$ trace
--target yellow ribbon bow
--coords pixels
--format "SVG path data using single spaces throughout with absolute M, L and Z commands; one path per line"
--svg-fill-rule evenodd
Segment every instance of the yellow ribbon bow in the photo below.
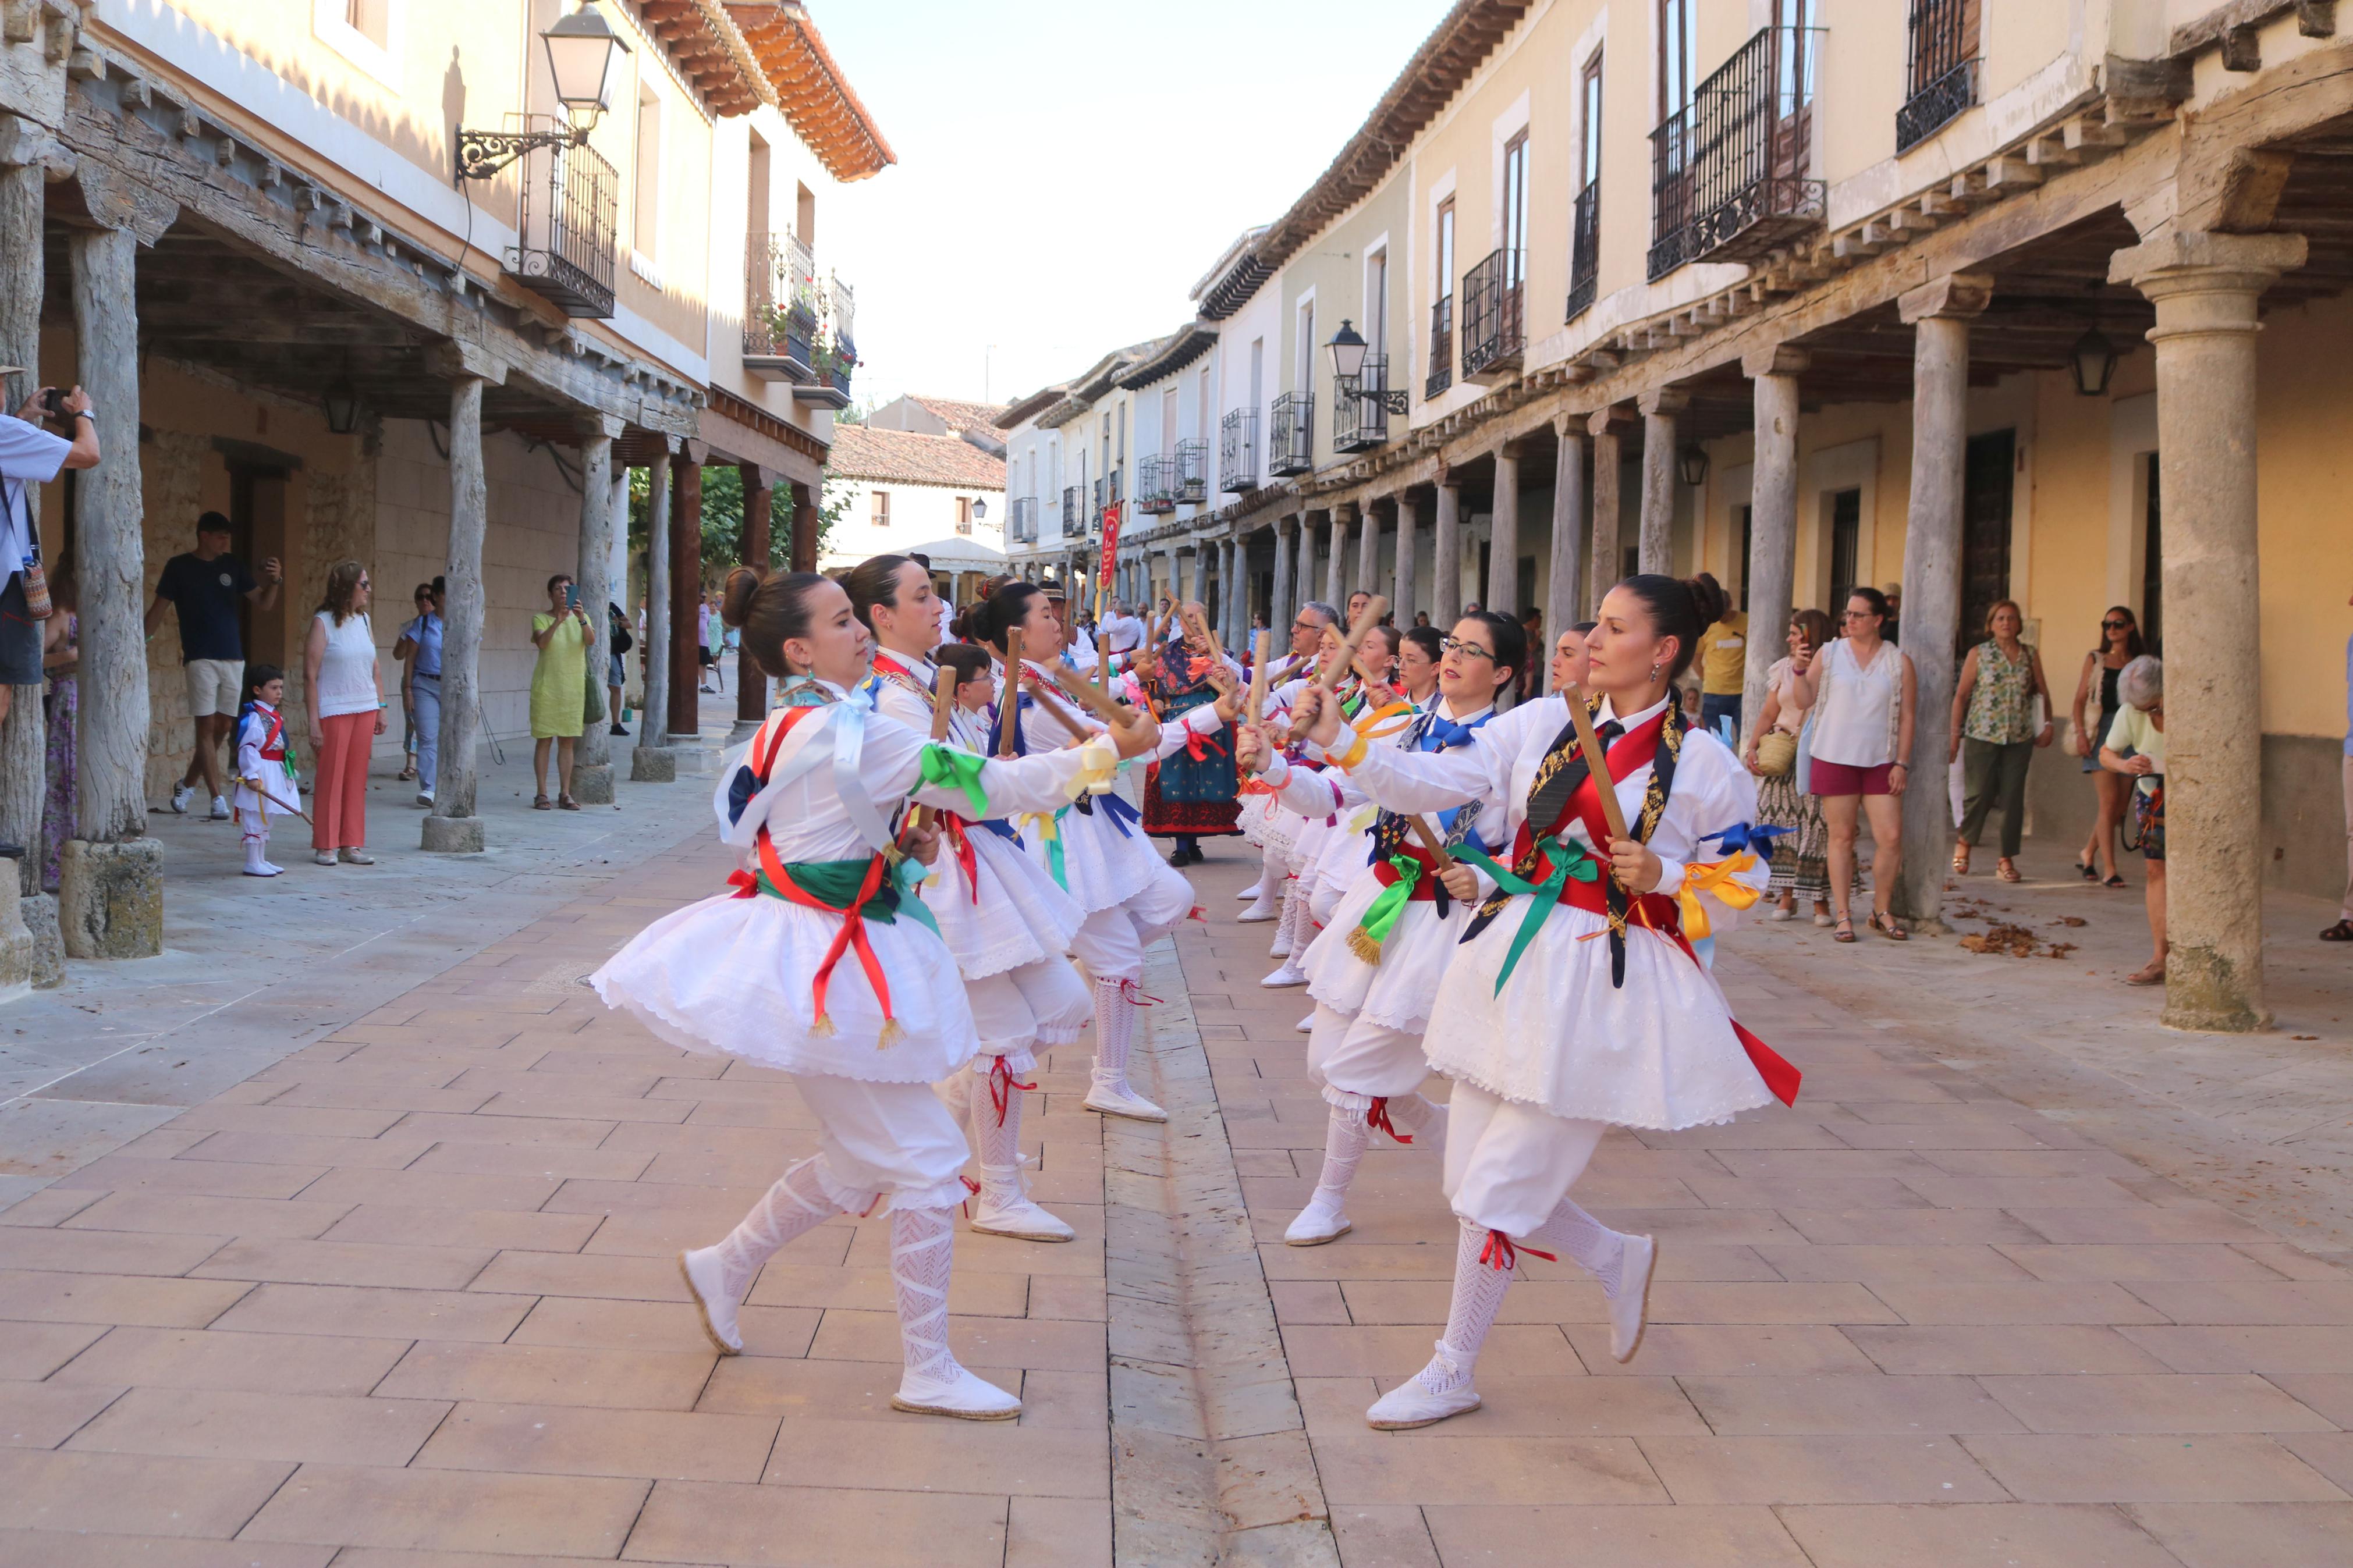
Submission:
M 1754 855 L 1745 850 L 1719 862 L 1695 862 L 1687 864 L 1683 881 L 1676 895 L 1680 906 L 1682 931 L 1687 940 L 1697 942 L 1712 935 L 1711 924 L 1699 894 L 1711 893 L 1733 910 L 1746 910 L 1761 898 L 1763 891 L 1734 879 L 1740 874 L 1759 863 Z

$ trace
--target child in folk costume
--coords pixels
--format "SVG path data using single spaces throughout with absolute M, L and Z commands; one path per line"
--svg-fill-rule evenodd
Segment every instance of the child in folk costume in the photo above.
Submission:
M 760 576 L 742 567 L 730 575 L 723 612 L 765 671 L 787 682 L 784 703 L 723 771 L 714 801 L 723 839 L 744 853 L 734 889 L 656 921 L 591 977 L 607 1005 L 628 1009 L 664 1040 L 685 1050 L 723 1053 L 787 1072 L 818 1122 L 819 1153 L 791 1167 L 727 1238 L 680 1256 L 707 1331 L 724 1354 L 739 1351 L 738 1305 L 763 1264 L 788 1241 L 836 1214 L 867 1215 L 886 1199 L 905 1369 L 893 1407 L 976 1419 L 1011 1418 L 1021 1402 L 962 1369 L 947 1348 L 946 1327 L 955 1213 L 967 1146 L 931 1085 L 968 1064 L 978 1047 L 974 1019 L 950 952 L 905 887 L 918 868 L 901 857 L 899 817 L 909 801 L 983 816 L 1051 808 L 1081 792 L 1107 786 L 1120 754 L 1150 747 L 1158 737 L 1147 721 L 1069 750 L 1016 762 L 988 761 L 944 747 L 844 696 L 867 673 L 870 639 L 840 586 L 813 573 Z M 909 828 L 904 837 L 916 860 L 937 858 L 936 831 Z
M 1120 795 L 1106 793 L 1075 800 L 1056 811 L 1038 813 L 1018 823 L 1029 851 L 1086 913 L 1071 950 L 1089 973 L 1094 993 L 1097 1051 L 1086 1108 L 1107 1114 L 1165 1121 L 1166 1111 L 1134 1090 L 1127 1077 L 1145 949 L 1181 923 L 1194 909 L 1191 884 L 1160 859 L 1139 830 L 1140 814 Z M 1006 724 L 1013 725 L 1012 750 L 1018 753 L 1047 752 L 1098 733 L 1098 726 L 1077 712 L 1073 699 L 1057 695 L 1053 678 L 1025 655 L 1026 678 L 1050 694 L 1043 700 L 1008 678 L 1001 689 L 991 753 L 1004 751 Z M 1003 659 L 1010 631 L 1020 629 L 1024 647 L 1054 649 L 1060 641 L 1055 612 L 1037 585 L 1016 582 L 997 589 L 976 618 L 979 637 Z M 1223 697 L 1219 704 L 1197 707 L 1160 734 L 1156 751 L 1163 756 L 1186 743 L 1187 734 L 1213 732 L 1233 717 Z M 1231 682 L 1219 668 L 1211 679 Z
M 1565 1252 L 1597 1276 L 1610 1304 L 1613 1355 L 1624 1361 L 1641 1342 L 1655 1244 L 1606 1228 L 1567 1196 L 1609 1125 L 1668 1131 L 1716 1122 L 1797 1092 L 1797 1071 L 1733 1021 L 1724 995 L 1687 942 L 1756 900 L 1769 873 L 1754 853 L 1716 848 L 1743 839 L 1756 812 L 1754 782 L 1723 742 L 1685 726 L 1673 689 L 1705 627 L 1694 585 L 1672 577 L 1643 574 L 1610 590 L 1587 646 L 1594 714 L 1626 835 L 1613 834 L 1562 696 L 1525 703 L 1479 730 L 1467 747 L 1428 754 L 1367 744 L 1312 696 L 1300 722 L 1354 784 L 1390 810 L 1414 814 L 1499 799 L 1505 808 L 1493 826 L 1513 841 L 1511 863 L 1484 862 L 1498 889 L 1475 912 L 1439 984 L 1424 1040 L 1430 1065 L 1452 1079 L 1443 1186 L 1461 1224 L 1451 1311 L 1431 1363 L 1367 1412 L 1376 1429 L 1423 1426 L 1478 1406 L 1472 1364 L 1501 1305 L 1519 1247 Z
M 246 859 L 244 875 L 264 878 L 280 876 L 283 868 L 266 859 L 269 816 L 301 815 L 299 777 L 291 750 L 287 742 L 281 710 L 285 684 L 282 673 L 276 666 L 259 662 L 247 668 L 244 697 L 236 729 L 237 786 L 231 808 L 242 833 Z
M 921 893 L 963 976 L 977 1032 L 979 1052 L 942 1085 L 950 1107 L 971 1130 L 982 1177 L 969 1219 L 974 1231 L 1047 1242 L 1071 1241 L 1073 1229 L 1027 1197 L 1018 1146 L 1024 1080 L 1037 1067 L 1036 1050 L 1074 1045 L 1092 1011 L 1088 989 L 1065 954 L 1085 917 L 1075 902 L 1024 852 L 1004 819 L 970 820 L 962 811 L 938 814 L 944 852 Z M 933 731 L 937 667 L 929 655 L 938 623 L 929 571 L 906 556 L 871 558 L 841 577 L 855 611 L 879 643 L 870 676 L 856 689 L 857 700 L 912 729 Z M 976 648 L 951 645 L 936 650 L 942 661 L 957 661 L 950 687 L 949 744 L 985 756 L 986 732 L 966 714 L 959 728 L 955 695 L 969 681 L 989 691 L 987 657 Z
M 1237 895 L 1247 906 L 1238 918 L 1240 923 L 1278 922 L 1276 950 L 1270 955 L 1280 957 L 1289 952 L 1286 896 L 1290 876 L 1288 858 L 1301 818 L 1276 803 L 1269 791 L 1255 782 L 1242 785 L 1243 805 L 1237 823 L 1248 842 L 1261 850 L 1261 868 L 1258 880 Z M 1322 602 L 1311 602 L 1302 606 L 1289 631 L 1288 654 L 1274 660 L 1267 675 L 1261 721 L 1271 731 L 1282 730 L 1291 700 L 1304 688 L 1323 643 L 1324 629 L 1337 623 L 1337 611 Z
M 1352 1228 L 1345 1208 L 1349 1184 L 1376 1129 L 1404 1143 L 1443 1141 L 1445 1110 L 1418 1092 L 1430 1070 L 1422 1043 L 1440 980 L 1480 900 L 1493 888 L 1458 857 L 1498 847 L 1508 805 L 1490 794 L 1422 821 L 1449 849 L 1443 869 L 1403 816 L 1379 812 L 1372 834 L 1372 854 L 1304 962 L 1315 1006 L 1308 1052 L 1309 1076 L 1331 1109 L 1324 1163 L 1311 1200 L 1284 1233 L 1292 1246 L 1316 1246 L 1334 1241 Z M 1466 748 L 1495 715 L 1495 696 L 1513 683 L 1528 655 L 1524 630 L 1507 616 L 1477 611 L 1456 624 L 1437 669 L 1440 696 L 1400 737 L 1399 749 L 1420 754 Z M 1356 780 L 1335 770 L 1314 778 L 1310 787 L 1356 795 Z M 1264 746 L 1252 735 L 1241 742 L 1245 756 L 1264 756 Z M 1269 774 L 1283 784 L 1279 757 Z M 1492 847 L 1481 830 L 1497 835 Z
M 1173 837 L 1176 842 L 1166 862 L 1173 868 L 1202 862 L 1199 837 L 1235 835 L 1240 803 L 1229 729 L 1192 734 L 1184 745 L 1151 769 L 1142 808 L 1144 831 L 1152 837 Z M 1189 601 L 1180 607 L 1182 638 L 1158 647 L 1149 638 L 1137 649 L 1132 665 L 1143 701 L 1165 725 L 1219 698 L 1221 689 L 1210 682 L 1211 663 L 1222 664 L 1238 684 L 1243 678 L 1240 667 L 1212 649 L 1204 605 Z

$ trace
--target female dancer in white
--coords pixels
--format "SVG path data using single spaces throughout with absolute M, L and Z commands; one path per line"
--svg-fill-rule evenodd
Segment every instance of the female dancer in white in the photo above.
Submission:
M 1190 882 L 1163 861 L 1142 833 L 1138 811 L 1115 794 L 1082 796 L 1022 827 L 1030 850 L 1086 913 L 1071 951 L 1085 966 L 1093 985 L 1098 1048 L 1086 1107 L 1103 1113 L 1158 1121 L 1166 1112 L 1134 1090 L 1127 1077 L 1145 950 L 1180 924 L 1195 907 Z M 1002 750 L 1002 726 L 1017 713 L 1014 752 L 1022 754 L 1050 751 L 1099 732 L 1065 695 L 1040 700 L 1008 679 L 1002 688 L 991 751 Z M 967 624 L 1003 659 L 1011 630 L 1022 631 L 1025 649 L 1058 647 L 1060 626 L 1048 599 L 1035 584 L 1015 582 L 997 588 Z M 1198 706 L 1159 737 L 1157 751 L 1164 754 L 1185 743 L 1187 732 L 1212 733 L 1234 718 L 1231 676 L 1219 667 L 1211 677 L 1228 689 L 1217 703 Z M 1054 692 L 1053 677 L 1024 655 L 1029 676 Z
M 894 1407 L 977 1419 L 1011 1418 L 1021 1402 L 960 1367 L 946 1344 L 953 1226 L 967 1147 L 931 1085 L 970 1062 L 979 1041 L 952 956 L 907 892 L 894 821 L 908 800 L 981 816 L 1052 808 L 1077 792 L 1107 786 L 1119 755 L 1157 742 L 1148 720 L 1074 749 L 1009 763 L 957 752 L 842 698 L 867 671 L 870 640 L 839 585 L 813 573 L 759 576 L 741 567 L 729 578 L 723 614 L 765 670 L 788 683 L 784 701 L 723 775 L 714 799 L 723 841 L 744 852 L 733 895 L 707 899 L 653 923 L 591 977 L 607 1005 L 628 1009 L 667 1042 L 691 1051 L 723 1053 L 786 1071 L 818 1121 L 819 1153 L 791 1167 L 726 1239 L 680 1256 L 708 1333 L 724 1354 L 741 1350 L 737 1307 L 759 1269 L 784 1244 L 837 1213 L 869 1214 L 887 1197 L 905 1370 Z M 936 857 L 935 833 L 912 836 L 917 858 Z
M 1248 905 L 1237 919 L 1241 923 L 1281 921 L 1271 956 L 1282 957 L 1290 953 L 1287 892 L 1290 879 L 1288 858 L 1299 819 L 1295 812 L 1285 820 L 1283 810 L 1263 789 L 1246 789 L 1238 825 L 1248 841 L 1261 850 L 1261 869 L 1258 880 L 1239 895 Z M 1337 612 L 1324 603 L 1311 602 L 1302 606 L 1291 627 L 1289 653 L 1271 661 L 1261 720 L 1268 727 L 1280 727 L 1286 717 L 1290 699 L 1304 687 L 1303 674 L 1312 669 L 1327 628 L 1336 623 Z
M 1690 584 L 1644 574 L 1610 590 L 1588 644 L 1591 685 L 1602 700 L 1594 717 L 1628 829 L 1613 835 L 1561 696 L 1528 702 L 1482 728 L 1466 748 L 1429 753 L 1367 745 L 1312 694 L 1295 719 L 1371 798 L 1399 813 L 1430 812 L 1499 798 L 1514 851 L 1510 868 L 1488 861 L 1499 890 L 1480 908 L 1439 985 L 1424 1042 L 1430 1066 L 1453 1080 L 1443 1186 L 1461 1225 L 1452 1307 L 1431 1363 L 1367 1412 L 1377 1429 L 1422 1426 L 1477 1407 L 1472 1364 L 1500 1307 L 1519 1246 L 1563 1250 L 1599 1278 L 1611 1306 L 1612 1354 L 1630 1358 L 1641 1339 L 1655 1244 L 1604 1227 L 1567 1196 L 1609 1125 L 1668 1130 L 1715 1122 L 1796 1092 L 1796 1071 L 1734 1022 L 1724 996 L 1684 941 L 1695 919 L 1723 921 L 1762 892 L 1768 869 L 1745 849 L 1706 860 L 1712 844 L 1742 843 L 1755 815 L 1755 784 L 1726 746 L 1708 734 L 1685 731 L 1672 683 L 1690 662 L 1704 625 Z
M 976 1146 L 981 1179 L 969 1220 L 974 1231 L 1048 1242 L 1070 1241 L 1073 1228 L 1028 1198 L 1018 1144 L 1025 1077 L 1036 1069 L 1036 1050 L 1074 1045 L 1092 1013 L 1089 991 L 1065 955 L 1085 916 L 1082 910 L 1025 852 L 1004 819 L 973 820 L 948 811 L 938 817 L 947 855 L 922 894 L 964 977 L 981 1047 L 969 1070 L 957 1072 L 943 1086 Z M 932 729 L 938 607 L 927 569 L 904 556 L 871 557 L 840 578 L 857 613 L 879 643 L 871 672 L 855 695 L 873 710 L 922 732 Z M 956 734 L 952 695 L 950 742 L 979 755 L 987 737 L 970 727 Z M 966 649 L 983 666 L 986 655 Z
M 1331 1109 L 1324 1163 L 1311 1200 L 1284 1233 L 1293 1247 L 1333 1242 L 1352 1228 L 1345 1208 L 1348 1188 L 1376 1129 L 1404 1143 L 1443 1138 L 1443 1110 L 1418 1092 L 1430 1070 L 1422 1040 L 1440 980 L 1476 905 L 1492 887 L 1455 855 L 1490 848 L 1480 828 L 1497 835 L 1509 808 L 1490 794 L 1424 823 L 1450 849 L 1443 870 L 1403 816 L 1380 812 L 1372 831 L 1372 858 L 1341 899 L 1332 921 L 1310 948 L 1304 963 L 1315 1005 L 1308 1052 L 1309 1076 Z M 1494 696 L 1515 679 L 1527 653 L 1524 630 L 1507 616 L 1480 611 L 1456 624 L 1438 668 L 1439 700 L 1415 721 L 1398 743 L 1406 751 L 1430 753 L 1464 748 L 1494 716 Z M 1336 770 L 1305 779 L 1303 792 L 1339 790 L 1346 805 L 1363 798 L 1351 776 Z M 1293 793 L 1278 757 L 1267 773 L 1287 797 Z M 1247 737 L 1240 748 L 1245 757 L 1263 757 L 1264 746 Z

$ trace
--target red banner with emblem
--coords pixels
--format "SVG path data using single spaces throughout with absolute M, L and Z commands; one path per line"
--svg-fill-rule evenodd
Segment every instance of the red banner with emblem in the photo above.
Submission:
M 1124 503 L 1113 503 L 1103 509 L 1099 565 L 1099 587 L 1106 594 L 1112 589 L 1116 564 L 1119 532 Z

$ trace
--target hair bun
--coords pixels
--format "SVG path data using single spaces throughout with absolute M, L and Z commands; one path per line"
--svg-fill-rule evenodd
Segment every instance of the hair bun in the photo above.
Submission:
M 723 621 L 729 626 L 741 627 L 746 624 L 754 596 L 763 582 L 762 574 L 750 567 L 739 565 L 731 571 L 725 582 L 722 609 Z

